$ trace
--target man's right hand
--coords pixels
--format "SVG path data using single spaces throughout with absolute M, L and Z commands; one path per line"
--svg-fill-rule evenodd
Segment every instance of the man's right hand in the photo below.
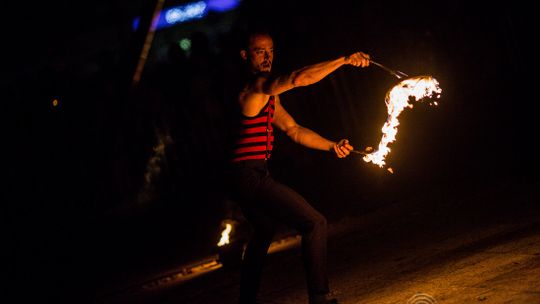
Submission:
M 365 67 L 369 66 L 370 62 L 370 55 L 362 52 L 357 52 L 353 54 L 348 56 L 345 56 L 345 64 L 347 64 L 359 67 Z

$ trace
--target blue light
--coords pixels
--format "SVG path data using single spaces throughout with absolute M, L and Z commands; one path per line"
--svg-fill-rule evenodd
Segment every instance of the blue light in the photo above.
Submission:
M 240 0 L 209 0 L 205 1 L 200 1 L 172 7 L 162 10 L 156 26 L 156 30 L 159 29 L 169 27 L 179 23 L 182 23 L 205 17 L 209 11 L 224 12 L 236 8 L 239 4 Z M 133 22 L 133 31 L 138 28 L 140 21 L 140 17 L 137 17 Z
M 210 10 L 219 12 L 223 12 L 231 10 L 235 8 L 239 5 L 240 0 L 207 0 L 206 3 L 209 9 Z
M 138 17 L 134 19 L 132 25 L 133 30 L 135 31 L 138 27 L 140 22 L 140 18 Z
M 195 19 L 199 19 L 205 16 L 207 12 L 207 5 L 203 0 L 198 2 L 192 3 L 180 6 L 173 7 L 163 12 L 160 17 L 160 21 L 162 21 L 164 15 L 165 22 L 169 25 L 172 25 L 176 23 L 180 23 L 188 21 Z

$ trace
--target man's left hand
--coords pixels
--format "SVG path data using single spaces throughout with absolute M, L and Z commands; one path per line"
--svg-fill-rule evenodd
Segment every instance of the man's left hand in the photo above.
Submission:
M 343 139 L 338 142 L 339 143 L 334 144 L 333 149 L 336 154 L 336 155 L 338 158 L 342 158 L 347 157 L 354 148 L 349 143 L 348 139 Z

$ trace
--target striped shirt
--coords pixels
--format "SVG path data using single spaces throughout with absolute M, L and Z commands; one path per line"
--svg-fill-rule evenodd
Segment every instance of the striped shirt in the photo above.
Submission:
M 234 144 L 232 161 L 235 162 L 245 160 L 262 159 L 266 160 L 270 158 L 273 146 L 274 136 L 272 123 L 275 109 L 275 103 L 274 96 L 270 96 L 270 97 L 266 104 L 256 116 L 252 117 L 242 116 L 240 123 L 240 127 Z

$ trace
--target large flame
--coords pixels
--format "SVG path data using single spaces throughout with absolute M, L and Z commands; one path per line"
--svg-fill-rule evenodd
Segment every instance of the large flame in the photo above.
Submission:
M 380 167 L 385 165 L 385 158 L 391 150 L 387 145 L 395 140 L 399 123 L 398 117 L 403 110 L 407 107 L 412 108 L 413 104 L 408 101 L 413 97 L 415 101 L 423 101 L 424 98 L 431 97 L 436 94 L 438 99 L 442 91 L 437 80 L 429 76 L 417 76 L 403 80 L 392 88 L 386 95 L 385 101 L 388 111 L 388 117 L 382 128 L 383 134 L 377 150 L 364 156 L 363 160 L 367 162 L 372 162 Z M 432 104 L 437 105 L 434 101 Z

